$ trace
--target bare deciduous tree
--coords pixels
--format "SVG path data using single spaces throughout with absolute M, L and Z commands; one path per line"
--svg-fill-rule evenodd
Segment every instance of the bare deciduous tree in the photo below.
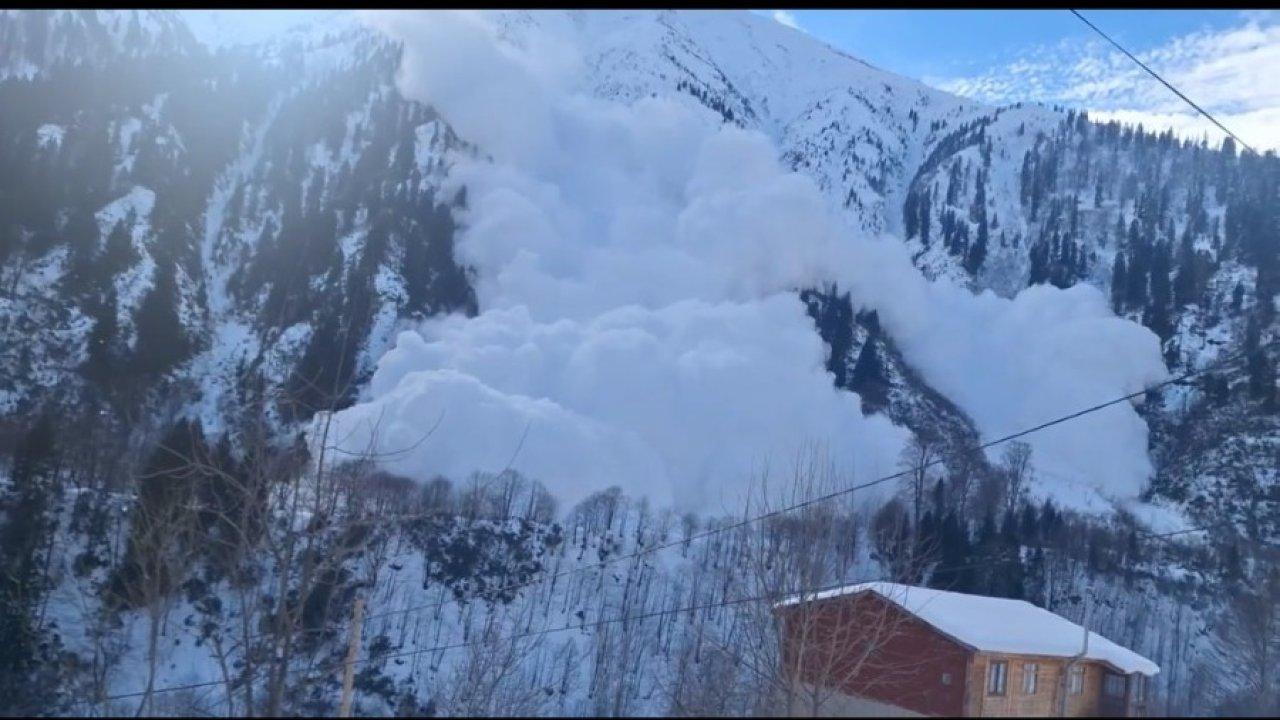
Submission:
M 922 512 L 930 486 L 930 479 L 933 474 L 929 468 L 938 460 L 938 441 L 928 432 L 915 432 L 910 438 L 900 454 L 899 465 L 900 469 L 907 473 L 906 492 L 910 500 L 912 511 L 912 526 L 919 529 Z
M 1007 478 L 1005 503 L 1007 508 L 1016 510 L 1021 502 L 1027 483 L 1034 477 L 1031 462 L 1032 449 L 1028 443 L 1014 440 L 1010 442 L 1006 447 L 1002 456 L 1002 469 Z
M 1221 710 L 1229 714 L 1254 715 L 1270 715 L 1280 708 L 1280 693 L 1277 689 L 1280 669 L 1280 566 L 1263 566 L 1259 571 L 1255 587 L 1239 587 L 1231 594 L 1226 606 L 1226 616 L 1218 631 L 1226 652 L 1245 668 L 1239 677 L 1240 684 L 1228 690 L 1228 697 Z
M 146 682 L 136 714 L 155 713 L 153 694 L 159 661 L 159 641 L 173 604 L 176 589 L 186 577 L 195 557 L 194 549 L 199 535 L 194 504 L 196 476 L 189 466 L 174 464 L 161 450 L 139 481 L 139 491 L 131 516 L 129 543 L 124 561 L 115 578 L 116 595 L 131 606 L 143 609 L 147 621 Z
M 684 667 L 670 693 L 673 712 L 786 715 L 829 713 L 852 687 L 891 681 L 898 673 L 878 650 L 898 632 L 903 615 L 878 606 L 854 616 L 839 609 L 841 605 L 819 601 L 819 591 L 849 579 L 856 569 L 859 510 L 851 497 L 807 503 L 851 484 L 837 473 L 821 448 L 814 447 L 798 456 L 781 488 L 771 487 L 767 471 L 760 476 L 746 514 L 770 516 L 764 522 L 743 524 L 735 534 L 726 561 L 743 575 L 735 590 L 753 601 L 736 603 L 726 626 L 699 628 L 691 650 L 695 656 L 692 665 L 680 657 Z M 726 592 L 725 602 L 734 600 L 733 594 Z M 781 508 L 795 509 L 770 515 Z
M 525 675 L 525 660 L 539 650 L 545 636 L 520 634 L 512 629 L 523 625 L 520 616 L 504 620 L 504 612 L 472 606 L 464 622 L 471 624 L 476 613 L 482 614 L 477 627 L 469 627 L 471 643 L 461 650 L 461 657 L 454 660 L 452 671 L 440 687 L 441 710 L 443 715 L 468 717 L 499 716 L 527 716 L 537 714 L 548 700 L 545 691 Z M 444 660 L 442 655 L 436 662 Z

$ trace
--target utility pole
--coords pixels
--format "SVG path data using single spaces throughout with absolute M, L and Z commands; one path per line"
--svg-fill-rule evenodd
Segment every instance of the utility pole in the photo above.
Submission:
M 338 717 L 350 717 L 351 706 L 354 682 L 354 667 L 358 657 L 361 638 L 364 603 L 363 596 L 357 596 L 354 603 L 352 622 L 350 627 L 347 654 L 344 666 L 342 693 Z

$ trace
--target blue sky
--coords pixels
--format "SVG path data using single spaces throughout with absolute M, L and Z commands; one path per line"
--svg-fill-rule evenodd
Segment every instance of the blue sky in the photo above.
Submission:
M 996 104 L 1029 101 L 1086 109 L 1095 119 L 1113 119 L 1157 129 L 1171 128 L 1184 137 L 1205 138 L 1216 145 L 1224 134 L 1064 10 L 780 10 L 759 12 L 880 67 L 955 93 Z M 1258 150 L 1280 148 L 1280 12 L 1223 10 L 1084 10 L 1085 15 Z
M 1092 41 L 1093 32 L 1066 10 L 792 10 L 786 11 L 806 32 L 828 43 L 887 70 L 917 78 L 976 74 L 1043 45 L 1066 41 Z M 1135 52 L 1153 48 L 1173 38 L 1202 30 L 1221 30 L 1238 25 L 1244 16 L 1239 11 L 1183 10 L 1162 11 L 1140 10 L 1082 10 L 1089 19 Z

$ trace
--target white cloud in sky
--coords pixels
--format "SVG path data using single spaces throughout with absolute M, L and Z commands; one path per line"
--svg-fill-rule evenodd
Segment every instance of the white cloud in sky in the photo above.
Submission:
M 459 217 L 458 256 L 478 269 L 479 316 L 435 318 L 403 333 L 379 363 L 362 402 L 338 414 L 334 433 L 351 452 L 413 447 L 388 464 L 414 477 L 502 470 L 527 427 L 528 435 L 511 466 L 545 483 L 567 505 L 610 485 L 694 510 L 733 508 L 762 462 L 784 462 L 806 446 L 825 445 L 851 483 L 892 473 L 907 432 L 878 415 L 863 417 L 857 395 L 836 389 L 824 366 L 827 351 L 794 290 L 836 280 L 862 307 L 873 308 L 911 364 L 972 416 L 985 435 L 995 437 L 1136 389 L 1164 375 L 1157 339 L 1148 329 L 1113 316 L 1103 295 L 1091 286 L 1030 288 L 1010 300 L 924 279 L 901 241 L 852 234 L 811 178 L 783 168 L 777 148 L 762 133 L 736 128 L 687 98 L 657 96 L 625 105 L 576 94 L 574 53 L 550 37 L 573 28 L 555 28 L 539 39 L 520 38 L 531 53 L 509 47 L 475 13 L 379 13 L 373 22 L 406 44 L 399 86 L 405 96 L 434 104 L 462 137 L 478 142 L 491 158 L 455 154 L 450 179 L 467 189 L 467 210 Z M 1133 498 L 1150 470 L 1146 425 L 1130 407 L 1117 406 L 1032 438 L 1039 464 L 1080 477 L 1110 496 Z M 436 434 L 414 444 L 444 414 Z
M 1147 128 L 1171 128 L 1183 136 L 1198 139 L 1206 135 L 1214 145 L 1226 136 L 1219 129 L 1100 37 L 1086 42 L 1066 41 L 1034 48 L 1011 62 L 974 77 L 934 78 L 927 81 L 945 90 L 991 102 L 1040 101 L 1088 109 L 1095 118 L 1144 124 Z M 1280 148 L 1280 49 L 1280 16 L 1273 12 L 1244 14 L 1239 25 L 1224 30 L 1207 30 L 1176 37 L 1151 50 L 1135 53 L 1141 60 L 1217 118 L 1249 144 L 1260 150 Z

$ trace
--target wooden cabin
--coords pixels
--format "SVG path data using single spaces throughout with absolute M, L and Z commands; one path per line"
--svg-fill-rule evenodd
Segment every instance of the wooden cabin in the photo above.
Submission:
M 852 715 L 1137 717 L 1147 714 L 1150 678 L 1160 671 L 1155 663 L 1083 627 L 1025 601 L 941 591 L 927 588 L 878 582 L 854 585 L 805 597 L 790 598 L 774 607 L 782 626 L 784 673 L 805 700 L 790 709 L 794 714 Z

